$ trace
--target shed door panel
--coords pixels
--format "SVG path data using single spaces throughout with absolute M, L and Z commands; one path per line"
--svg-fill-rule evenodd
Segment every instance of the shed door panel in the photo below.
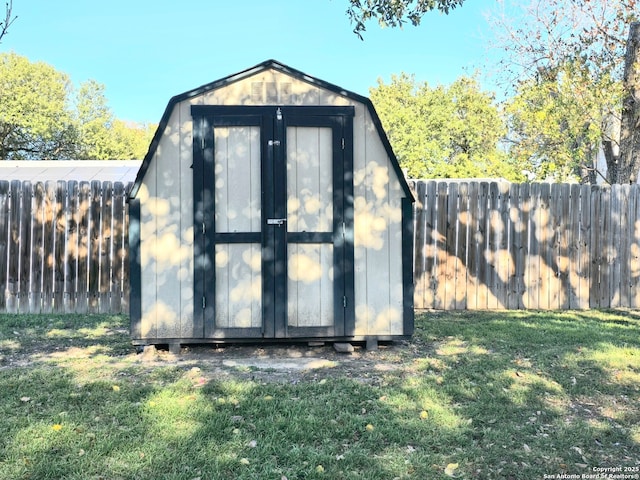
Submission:
M 333 175 L 334 155 L 333 146 L 335 129 L 326 127 L 304 126 L 288 126 L 286 130 L 287 218 L 288 247 L 287 258 L 287 294 L 288 298 L 287 321 L 288 331 L 293 334 L 296 329 L 305 329 L 311 327 L 332 327 L 335 319 L 334 276 L 334 200 Z
M 261 256 L 260 234 L 261 230 L 261 183 L 260 126 L 255 126 L 214 127 L 215 228 L 217 240 L 215 247 L 215 281 L 214 330 L 233 328 L 253 328 L 260 329 L 262 325 Z M 239 234 L 255 233 L 254 243 L 225 243 L 225 241 L 241 241 Z

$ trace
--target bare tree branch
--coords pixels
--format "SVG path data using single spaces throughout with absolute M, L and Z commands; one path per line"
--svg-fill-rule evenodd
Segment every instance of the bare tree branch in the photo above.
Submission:
M 13 0 L 8 0 L 5 4 L 5 15 L 4 19 L 0 23 L 0 41 L 8 31 L 9 26 L 17 19 L 17 16 L 12 16 Z

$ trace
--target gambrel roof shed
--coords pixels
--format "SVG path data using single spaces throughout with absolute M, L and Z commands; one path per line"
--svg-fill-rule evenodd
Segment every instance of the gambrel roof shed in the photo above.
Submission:
M 271 60 L 249 69 L 171 98 L 130 193 L 131 331 L 135 344 L 278 340 L 388 340 L 413 334 L 412 223 L 413 197 L 370 100 Z

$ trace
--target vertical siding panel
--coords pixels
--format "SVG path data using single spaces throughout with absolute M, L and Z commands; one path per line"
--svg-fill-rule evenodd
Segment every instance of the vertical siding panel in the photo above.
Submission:
M 8 269 L 9 237 L 9 199 L 10 185 L 8 181 L 0 180 L 0 309 L 6 310 L 6 293 Z
M 363 105 L 357 104 L 355 110 L 353 147 L 354 157 L 354 174 L 353 178 L 354 190 L 354 283 L 355 305 L 355 334 L 365 334 L 371 311 L 367 302 L 367 283 L 368 279 L 366 270 L 368 251 L 362 239 L 364 234 L 363 229 L 367 228 L 361 220 L 363 215 L 367 215 L 366 188 L 365 184 L 366 174 L 366 162 L 367 156 L 366 131 L 373 128 L 371 120 Z M 294 98 L 299 98 L 294 84 Z
M 467 298 L 468 294 L 467 289 L 468 252 L 470 243 L 468 239 L 470 228 L 469 197 L 469 184 L 463 181 L 459 186 L 459 202 L 458 227 L 456 271 L 455 310 L 463 310 L 467 308 Z
M 391 173 L 389 181 L 389 205 L 387 217 L 387 228 L 389 232 L 389 281 L 388 285 L 389 289 L 389 302 L 388 313 L 390 333 L 393 335 L 401 335 L 404 333 L 403 326 L 404 301 L 403 290 L 403 248 L 402 199 L 404 193 L 400 184 L 396 177 Z M 393 171 L 392 167 L 389 161 L 389 168 L 392 173 Z
M 156 155 L 156 188 L 154 201 L 155 209 L 152 213 L 155 217 L 156 231 L 156 247 L 154 251 L 156 292 L 155 306 L 157 314 L 156 335 L 161 338 L 179 338 L 182 332 L 181 321 L 181 287 L 180 274 L 182 259 L 181 240 L 181 222 L 179 204 L 181 198 L 180 187 L 180 170 L 176 163 L 180 153 L 180 133 L 182 123 L 191 123 L 181 119 L 180 108 L 174 108 L 169 121 L 169 127 L 161 143 L 161 155 Z M 207 136 L 214 132 L 206 132 Z
M 444 228 L 444 235 L 446 256 L 444 260 L 444 276 L 442 279 L 444 286 L 443 290 L 444 296 L 442 303 L 442 309 L 449 310 L 455 309 L 456 287 L 456 279 L 455 277 L 457 265 L 457 241 L 458 219 L 457 215 L 458 207 L 458 185 L 455 181 L 448 184 L 448 190 Z
M 156 210 L 157 188 L 156 176 L 157 160 L 157 153 L 150 163 L 139 193 L 140 203 L 140 233 L 141 291 L 141 313 L 140 330 L 142 338 L 157 338 L 157 323 L 158 311 L 156 302 L 157 298 L 156 275 L 157 263 L 156 252 L 158 247 L 157 236 L 157 220 L 154 214 Z
M 480 246 L 481 242 L 479 226 L 479 206 L 478 202 L 479 192 L 479 183 L 473 180 L 469 185 L 468 195 L 469 199 L 468 214 L 469 218 L 468 222 L 467 263 L 466 309 L 475 310 L 478 304 L 479 275 L 478 271 L 480 259 Z
M 479 186 L 478 209 L 478 227 L 477 240 L 478 246 L 476 259 L 478 263 L 477 287 L 477 309 L 484 310 L 488 308 L 489 286 L 489 258 L 488 260 L 489 236 L 490 232 L 488 226 L 489 220 L 488 216 L 489 194 L 489 182 L 482 182 Z
M 374 236 L 370 241 L 367 257 L 367 292 L 368 304 L 371 309 L 367 331 L 369 335 L 383 335 L 391 333 L 390 300 L 390 253 L 389 249 L 390 241 L 390 233 L 387 229 L 379 230 L 371 228 L 369 233 Z M 371 162 L 367 168 L 369 175 L 367 184 L 372 186 L 368 191 L 368 204 L 371 216 L 371 227 L 379 222 L 389 225 L 389 169 L 387 164 L 382 165 Z M 380 145 L 378 155 L 373 152 L 376 158 L 387 160 Z M 369 148 L 374 148 L 370 141 Z
M 179 160 L 179 188 L 180 192 L 179 211 L 180 251 L 181 262 L 178 273 L 180 285 L 179 289 L 180 299 L 179 313 L 180 317 L 180 337 L 185 338 L 201 337 L 205 334 L 199 323 L 200 331 L 196 331 L 196 325 L 194 319 L 194 286 L 193 282 L 194 262 L 194 220 L 193 216 L 194 182 L 192 165 L 193 161 L 193 135 L 190 108 L 190 102 L 181 102 L 179 108 L 179 146 L 178 150 Z

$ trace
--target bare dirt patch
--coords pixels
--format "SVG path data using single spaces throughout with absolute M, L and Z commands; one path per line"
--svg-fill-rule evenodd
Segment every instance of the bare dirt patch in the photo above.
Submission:
M 183 347 L 180 354 L 174 354 L 166 350 L 147 347 L 143 353 L 137 355 L 136 360 L 148 366 L 160 366 L 175 365 L 199 369 L 206 376 L 235 376 L 262 382 L 295 383 L 308 376 L 323 378 L 339 373 L 367 383 L 377 381 L 379 376 L 386 373 L 403 369 L 411 348 L 408 342 L 382 343 L 377 350 L 369 351 L 362 346 L 355 344 L 353 353 L 337 353 L 331 344 L 320 346 L 309 346 L 305 344 L 287 345 L 235 345 L 221 346 L 199 345 Z

